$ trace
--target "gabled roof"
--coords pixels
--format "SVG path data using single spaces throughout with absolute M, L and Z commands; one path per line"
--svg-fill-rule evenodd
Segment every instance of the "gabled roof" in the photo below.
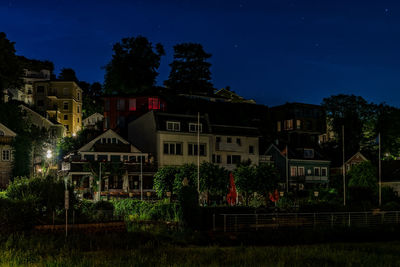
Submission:
M 6 126 L 1 123 L 0 124 L 0 131 L 4 133 L 4 136 L 12 137 L 16 137 L 17 134 L 10 129 L 6 127 Z
M 288 154 L 288 159 L 291 160 L 304 160 L 317 161 L 315 160 L 322 161 L 330 161 L 326 159 L 319 153 L 319 152 L 314 149 L 313 148 L 314 153 L 314 157 L 312 158 L 305 157 L 304 150 L 308 148 L 302 148 L 294 150 L 290 148 L 285 146 L 284 148 L 280 149 L 277 145 L 273 144 L 271 144 L 268 148 L 265 153 L 266 154 L 268 155 L 271 150 L 273 149 L 280 153 L 281 157 L 286 157 L 286 154 Z
M 78 148 L 78 152 L 84 152 L 95 151 L 93 150 L 99 151 L 99 149 L 104 152 L 141 152 L 139 149 L 132 145 L 126 140 L 119 135 L 111 129 L 109 129 L 95 138 L 85 145 L 79 149 Z M 121 144 L 98 144 L 98 142 L 103 138 L 116 138 L 119 142 Z
M 364 157 L 364 155 L 360 152 L 358 152 L 356 153 L 345 162 L 345 164 L 349 163 L 350 162 L 354 159 L 360 158 L 364 161 L 368 161 L 368 159 Z
M 84 119 L 84 121 L 96 116 L 100 116 L 104 118 L 104 115 L 96 112 L 96 113 L 91 114 L 91 115 Z

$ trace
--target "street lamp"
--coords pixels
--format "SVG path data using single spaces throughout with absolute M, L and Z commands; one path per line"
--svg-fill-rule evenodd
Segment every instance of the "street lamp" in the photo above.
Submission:
M 46 156 L 48 159 L 52 158 L 52 151 L 51 150 L 47 150 L 46 155 Z

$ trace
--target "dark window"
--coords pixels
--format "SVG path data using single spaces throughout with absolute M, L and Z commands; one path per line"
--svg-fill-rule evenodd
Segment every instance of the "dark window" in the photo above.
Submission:
M 63 104 L 63 108 L 64 110 L 68 110 L 69 108 L 68 102 L 64 102 Z
M 130 156 L 129 158 L 129 162 L 130 161 L 136 162 L 137 161 L 136 156 Z
M 104 110 L 106 111 L 110 111 L 110 100 L 106 100 L 105 103 Z
M 115 176 L 110 176 L 109 179 L 109 189 L 122 189 L 122 185 L 123 181 L 121 180 L 123 180 L 121 176 L 119 176 L 113 175 Z
M 164 153 L 164 154 L 175 155 L 182 155 L 182 143 L 164 143 L 163 147 Z M 144 158 L 143 159 L 144 161 Z
M 98 155 L 97 157 L 98 161 L 107 161 L 108 157 L 107 159 L 107 155 Z
M 241 145 L 241 140 L 242 139 L 238 138 L 237 137 L 236 142 L 240 147 Z
M 39 93 L 43 94 L 44 92 L 44 86 L 38 86 L 37 89 L 37 93 Z
M 68 120 L 68 115 L 64 115 L 64 120 Z
M 116 161 L 120 161 L 120 156 L 118 155 L 111 155 L 110 158 L 110 160 L 116 162 Z
M 188 144 L 188 155 L 192 155 L 193 156 L 198 155 L 198 145 L 196 144 Z M 200 156 L 205 156 L 206 154 L 206 144 L 200 144 Z
M 216 155 L 216 163 L 221 163 L 221 155 Z
M 150 176 L 143 176 L 143 189 L 147 190 L 152 189 L 153 189 L 153 178 Z
M 221 137 L 216 137 L 216 141 L 217 143 L 221 142 Z
M 44 101 L 42 100 L 38 100 L 37 103 L 38 106 L 44 106 Z
M 112 138 L 112 144 L 116 144 L 117 142 L 116 143 L 116 138 Z
M 111 138 L 107 138 L 107 144 L 111 144 Z
M 231 155 L 227 155 L 227 164 L 232 164 L 232 159 Z
M 125 99 L 118 99 L 117 104 L 117 110 L 121 111 L 125 110 Z
M 240 164 L 241 160 L 241 156 L 239 155 L 232 155 L 232 163 L 235 164 Z
M 216 155 L 214 154 L 212 154 L 212 162 L 215 163 L 216 163 Z
M 64 125 L 67 131 L 69 131 L 69 125 Z
M 231 137 L 227 137 L 227 143 L 232 143 L 232 138 Z
M 84 155 L 84 159 L 85 159 L 89 161 L 94 161 L 94 155 Z
M 119 118 L 118 116 L 118 122 L 117 120 L 118 127 L 123 128 L 125 127 L 125 117 L 120 116 Z
M 254 146 L 251 146 L 250 144 L 249 149 L 249 154 L 254 154 Z

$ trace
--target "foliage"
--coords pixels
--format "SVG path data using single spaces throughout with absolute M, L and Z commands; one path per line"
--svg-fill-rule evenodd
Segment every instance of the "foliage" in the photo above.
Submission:
M 199 196 L 197 190 L 192 186 L 182 186 L 178 193 L 178 201 L 180 205 L 182 214 L 182 220 L 184 225 L 189 228 L 196 229 L 199 227 L 200 217 L 199 200 Z
M 57 145 L 57 152 L 59 156 L 59 158 L 63 158 L 67 154 L 79 149 L 80 148 L 102 133 L 102 131 L 101 130 L 91 129 L 84 129 L 79 131 L 75 137 L 65 137 L 60 140 L 59 141 Z
M 255 192 L 257 192 L 260 194 L 267 196 L 269 192 L 273 192 L 278 186 L 278 184 L 280 177 L 279 171 L 273 165 L 265 163 L 260 163 L 256 168 L 256 182 Z
M 1 197 L 0 200 L 0 233 L 4 234 L 8 234 L 15 231 L 29 230 L 33 226 L 35 222 L 34 218 L 38 218 L 38 214 L 33 202 L 28 199 L 21 199 L 23 200 L 16 199 L 12 199 Z
M 82 101 L 83 101 L 82 108 L 82 119 L 84 119 L 95 113 L 98 113 L 103 114 L 103 101 L 101 98 L 103 91 L 102 85 L 100 83 L 96 82 L 89 84 L 85 82 L 80 82 L 79 84 L 82 90 L 83 90 L 83 94 Z
M 182 43 L 174 46 L 174 61 L 170 64 L 171 70 L 169 77 L 164 83 L 171 91 L 177 94 L 181 93 L 188 94 L 204 94 L 208 95 L 213 94 L 214 89 L 211 80 L 211 74 L 210 70 L 211 64 L 207 61 L 212 55 L 205 52 L 201 44 L 193 43 Z
M 19 87 L 22 83 L 20 79 L 22 72 L 22 67 L 18 58 L 15 54 L 16 51 L 14 47 L 15 42 L 11 42 L 6 38 L 6 34 L 4 32 L 0 32 L 0 96 L 0 100 L 2 100 L 3 92 L 4 89 L 15 88 Z
M 40 215 L 47 215 L 57 210 L 62 210 L 64 207 L 64 198 L 65 186 L 64 181 L 56 181 L 53 177 L 49 176 L 43 178 L 34 177 L 29 179 L 23 177 L 15 179 L 7 188 L 6 193 L 7 198 L 14 200 L 28 201 L 28 202 L 32 203 L 35 212 Z M 76 203 L 72 187 L 68 187 L 70 198 L 71 207 Z
M 400 156 L 400 109 L 386 105 L 382 104 L 377 107 L 377 122 L 375 127 L 375 131 L 376 135 L 381 134 L 381 148 L 383 155 L 388 153 L 393 156 L 397 157 Z
M 176 203 L 169 203 L 169 199 L 158 201 L 152 204 L 151 202 L 132 199 L 124 199 L 112 201 L 115 211 L 116 215 L 125 217 L 126 219 L 133 220 L 144 220 L 167 221 L 180 221 L 180 206 Z
M 239 166 L 238 166 L 234 172 L 235 182 L 237 188 L 240 193 L 244 194 L 246 205 L 248 205 L 249 195 L 251 194 L 257 190 L 257 180 L 256 182 L 257 173 L 256 168 L 252 166 L 248 166 L 243 165 Z
M 396 202 L 396 203 L 400 204 L 400 199 L 397 193 L 393 188 L 388 186 L 384 186 L 383 188 L 382 186 L 381 192 L 382 202 L 383 204 L 392 202 Z
M 176 175 L 177 174 L 179 170 L 177 167 L 171 166 L 165 166 L 167 167 L 160 168 L 154 176 L 153 186 L 156 191 L 158 197 L 161 197 L 165 196 L 166 191 L 167 192 L 171 192 L 171 195 L 174 191 L 174 183 Z
M 213 195 L 224 195 L 228 192 L 229 178 L 229 172 L 224 168 L 212 163 L 207 162 L 203 162 L 200 166 L 200 191 L 202 192 L 206 191 Z
M 188 187 L 191 187 L 197 189 L 198 182 L 197 181 L 197 166 L 193 164 L 185 164 L 181 166 L 180 166 L 178 170 L 178 172 L 175 177 L 174 184 L 174 192 L 176 193 L 180 191 L 180 190 L 183 186 L 183 182 L 186 177 L 188 181 Z
M 65 81 L 71 81 L 78 82 L 75 71 L 71 68 L 62 68 L 60 74 L 58 76 L 58 80 Z
M 165 54 L 163 46 L 159 43 L 154 46 L 144 36 L 138 36 L 136 37 L 124 38 L 113 46 L 114 53 L 110 62 L 106 65 L 105 70 L 106 70 L 104 87 L 107 94 L 111 94 L 115 93 L 120 94 L 130 94 L 147 93 L 152 90 L 158 75 L 157 70 L 160 64 L 161 57 Z
M 375 139 L 375 133 L 374 131 L 376 119 L 376 105 L 372 103 L 368 103 L 365 99 L 360 96 L 339 94 L 340 95 L 334 95 L 323 99 L 322 105 L 325 109 L 327 116 L 328 123 L 336 135 L 336 140 L 334 141 L 340 148 L 342 143 L 342 127 L 344 124 L 345 138 L 344 140 L 346 149 L 346 158 L 354 154 L 360 150 L 360 148 L 369 148 L 374 144 L 370 143 Z
M 365 206 L 369 206 L 371 202 L 375 199 L 375 197 L 377 190 L 377 185 L 376 170 L 374 166 L 368 161 L 356 165 L 351 168 L 348 174 L 349 180 L 348 184 L 349 188 L 350 199 L 353 204 Z

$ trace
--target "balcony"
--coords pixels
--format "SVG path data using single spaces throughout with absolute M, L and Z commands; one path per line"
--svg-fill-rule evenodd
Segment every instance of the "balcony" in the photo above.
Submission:
M 7 136 L 0 136 L 0 144 L 11 144 L 13 140 L 13 137 Z

